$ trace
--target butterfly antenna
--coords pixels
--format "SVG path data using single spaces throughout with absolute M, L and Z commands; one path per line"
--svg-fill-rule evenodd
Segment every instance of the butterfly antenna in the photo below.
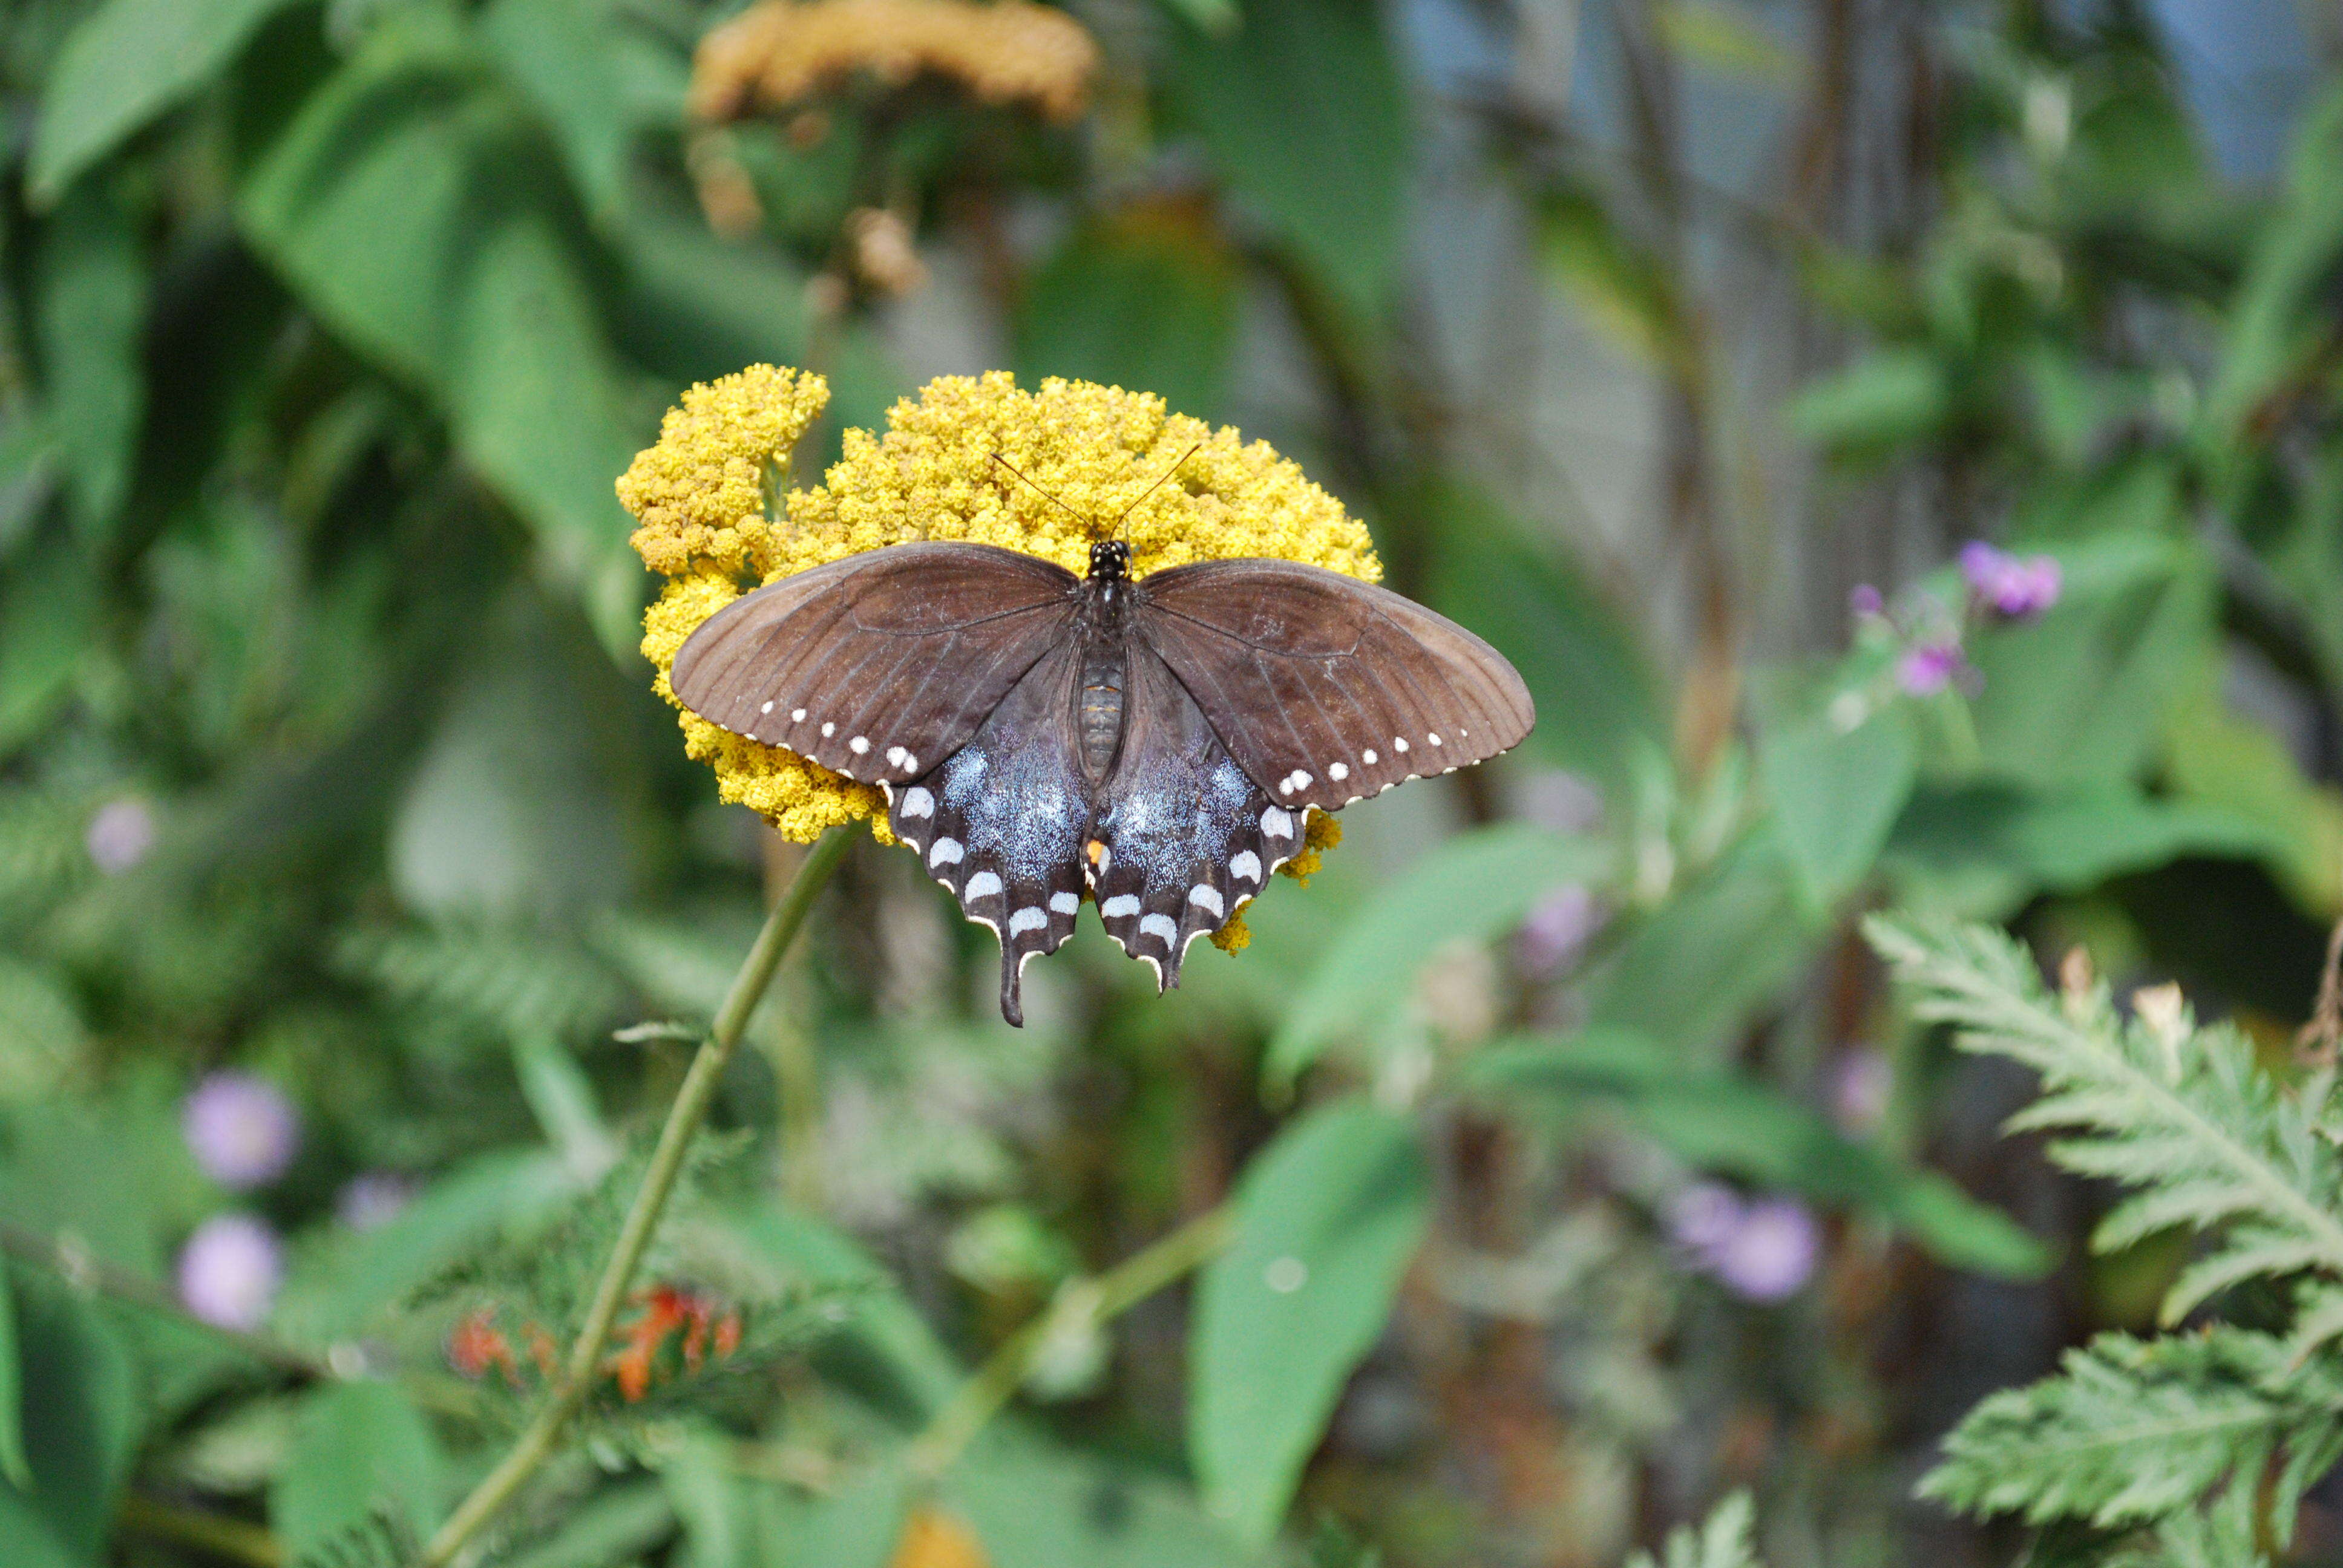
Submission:
M 1172 465 L 1144 491 L 1125 507 L 1116 519 L 1116 530 L 1119 536 L 1121 532 L 1123 524 L 1132 510 L 1172 478 L 1182 466 L 1201 448 L 1202 443 L 1199 441 Z
M 990 458 L 1039 495 L 1088 527 L 1091 525 L 1091 519 L 1086 518 L 1044 489 L 1011 465 L 998 453 L 988 454 Z

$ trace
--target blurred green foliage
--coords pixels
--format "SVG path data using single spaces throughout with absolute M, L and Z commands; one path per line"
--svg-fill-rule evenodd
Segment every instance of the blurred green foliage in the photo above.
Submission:
M 810 467 L 966 339 L 1020 374 L 1111 380 L 1268 432 L 1372 524 L 1394 584 L 1482 631 L 1521 665 L 1542 720 L 1517 757 L 1363 808 L 1315 885 L 1263 900 L 1249 952 L 1201 960 L 1169 1000 L 1088 937 L 1032 974 L 1030 1030 L 990 1020 L 986 949 L 901 857 L 859 849 L 721 1089 L 716 1140 L 623 1322 L 649 1385 L 612 1388 L 480 1551 L 530 1568 L 1041 1568 L 1299 1562 L 1745 1564 L 1773 1563 L 2001 1561 L 2011 1543 L 1907 1504 L 1919 1458 L 1972 1402 L 2166 1292 L 2188 1260 L 2140 1227 L 2102 1272 L 2077 1261 L 2106 1196 L 1983 1131 L 2015 1106 L 2005 1082 L 1899 1019 L 1854 922 L 1870 909 L 2003 923 L 2046 955 L 2087 940 L 2112 980 L 2179 979 L 2281 1066 L 2343 897 L 2343 89 L 2300 115 L 2288 166 L 2266 185 L 2216 173 L 2160 29 L 2136 5 L 1977 7 L 1967 25 L 1830 5 L 1481 6 L 1302 0 L 1072 5 L 1102 50 L 1078 121 L 974 97 L 949 73 L 843 73 L 801 100 L 699 114 L 693 51 L 738 5 L 649 0 L 19 0 L 0 19 L 0 1558 L 14 1565 L 404 1561 L 510 1440 L 615 1229 L 618 1195 L 796 851 L 711 799 L 633 648 L 646 588 L 611 483 L 684 385 L 764 360 L 820 369 L 837 393 Z M 1526 293 L 1490 305 L 1503 353 L 1574 322 L 1590 400 L 1652 410 L 1624 528 L 1551 501 L 1596 468 L 1519 384 L 1480 394 L 1447 352 L 1460 235 L 1500 231 Z M 231 1067 L 277 1087 L 299 1127 L 280 1170 L 229 1182 L 187 1118 L 190 1090 Z M 1735 102 L 1801 126 L 1785 197 L 1717 189 L 1687 125 Z M 241 1216 L 282 1250 L 243 1330 L 188 1315 L 216 1221 Z M 1777 1292 L 1684 1221 L 1726 1187 L 1799 1217 Z M 1955 557 L 1976 538 L 2057 568 L 2056 603 L 2006 608 Z M 1745 252 L 1795 285 L 1795 368 L 1752 370 L 1780 323 L 1738 317 Z M 2239 1382 L 2267 1345 L 2219 1337 L 2110 1367 Z M 1979 1463 L 1936 1484 L 1956 1502 L 2058 1516 Z M 1885 142 L 1913 199 L 1888 222 L 1849 170 Z M 2266 1340 L 2276 1311 L 2236 1279 L 2199 1309 Z M 2117 1562 L 2113 1537 L 2054 1523 L 2038 1561 Z M 2338 1550 L 2343 1518 L 2311 1489 L 2295 1557 Z M 2030 1394 L 1978 1421 L 2097 1419 Z M 977 1368 L 1014 1398 L 960 1432 Z

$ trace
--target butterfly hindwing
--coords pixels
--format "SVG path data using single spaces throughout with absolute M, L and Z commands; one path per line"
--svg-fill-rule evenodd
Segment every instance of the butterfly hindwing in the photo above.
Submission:
M 1157 651 L 1197 702 L 1234 758 L 1281 807 L 1335 809 L 1413 778 L 1443 773 L 1508 750 L 1528 732 L 1535 714 L 1526 689 L 1510 664 L 1485 642 L 1453 622 L 1390 591 L 1298 562 L 1246 559 L 1208 562 L 1154 574 L 1139 583 L 1133 618 L 1139 637 Z
M 1176 984 L 1187 948 L 1196 938 L 1215 932 L 1250 899 L 1259 894 L 1269 873 L 1301 849 L 1299 814 L 1276 806 L 1235 761 L 1183 686 L 1154 654 L 1134 641 L 1128 650 L 1128 692 L 1121 747 L 1107 782 L 1094 834 L 1105 849 L 1093 889 L 1105 928 L 1130 955 L 1153 965 L 1161 989 Z
M 1084 883 L 1082 849 L 1091 812 L 1089 785 L 1081 770 L 1071 719 L 1079 649 L 1070 641 L 1045 655 L 1011 689 L 969 741 L 909 785 L 890 787 L 890 825 L 897 837 L 919 853 L 930 876 L 951 890 L 969 919 L 990 927 L 1001 940 L 1001 1011 L 1011 1023 L 1021 1023 L 1021 970 L 1031 956 L 1052 951 L 1072 934 Z
M 789 749 L 850 778 L 871 782 L 908 783 L 964 744 L 1044 652 L 1065 642 L 1080 580 L 1048 561 L 986 546 L 930 541 L 894 546 L 794 575 L 732 603 L 695 631 L 676 657 L 669 680 L 677 696 L 689 709 L 733 732 Z

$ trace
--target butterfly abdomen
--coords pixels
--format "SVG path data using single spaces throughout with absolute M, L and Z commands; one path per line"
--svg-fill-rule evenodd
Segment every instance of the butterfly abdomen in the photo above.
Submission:
M 1127 662 L 1120 638 L 1099 638 L 1085 648 L 1081 668 L 1078 712 L 1079 742 L 1084 769 L 1094 788 L 1107 776 L 1119 748 L 1123 727 Z

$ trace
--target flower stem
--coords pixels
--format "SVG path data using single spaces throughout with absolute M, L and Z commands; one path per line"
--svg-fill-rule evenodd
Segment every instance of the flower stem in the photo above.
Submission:
M 913 1474 L 930 1480 L 943 1473 L 1022 1384 L 1045 1344 L 1058 1332 L 1107 1322 L 1211 1260 L 1235 1238 L 1236 1225 L 1233 1211 L 1227 1204 L 1206 1212 L 1145 1248 L 1105 1273 L 1062 1288 L 1050 1306 L 1005 1341 L 936 1417 L 909 1450 L 908 1463 Z
M 815 896 L 850 848 L 850 829 L 833 827 L 817 842 L 756 939 L 679 1088 L 569 1354 L 560 1382 L 513 1446 L 433 1535 L 418 1561 L 417 1568 L 446 1568 L 463 1546 L 510 1501 L 553 1452 L 563 1429 L 583 1406 L 591 1389 L 618 1314 L 683 1166 L 684 1159 L 750 1017 L 806 918 Z

